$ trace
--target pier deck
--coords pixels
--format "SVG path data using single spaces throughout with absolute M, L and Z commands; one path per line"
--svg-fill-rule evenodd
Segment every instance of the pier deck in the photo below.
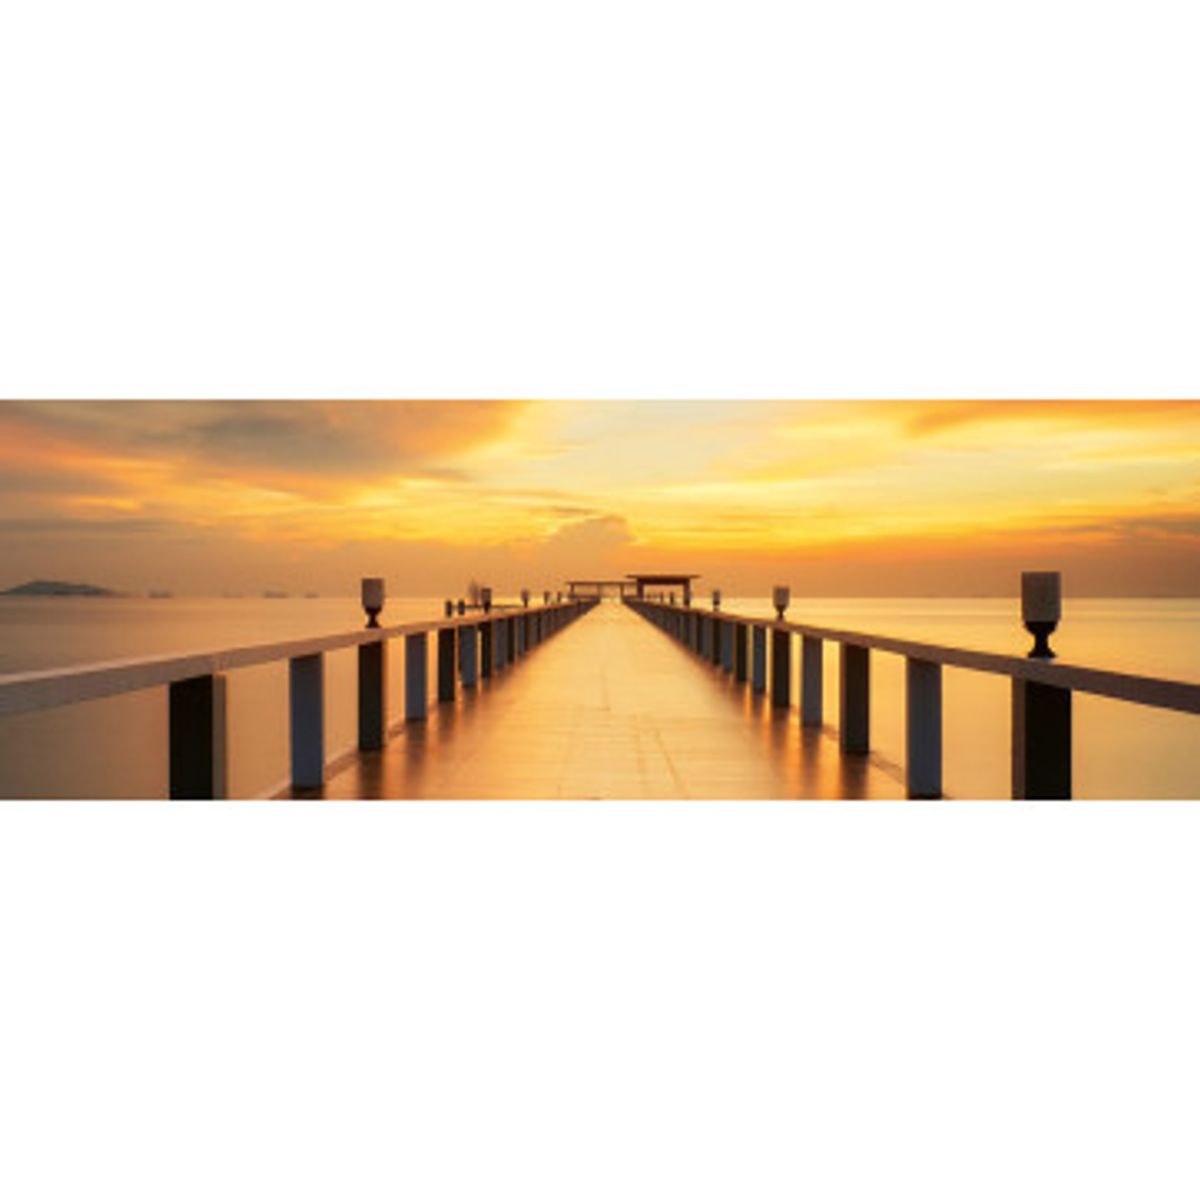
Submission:
M 382 751 L 359 754 L 320 789 L 296 794 L 315 798 L 646 799 L 904 798 L 902 778 L 872 758 L 843 757 L 829 731 L 802 730 L 796 710 L 773 710 L 767 700 L 705 663 L 623 606 L 602 603 L 554 638 L 533 649 L 521 664 L 482 681 L 478 690 L 462 692 L 455 704 L 432 705 L 428 722 L 408 725 Z

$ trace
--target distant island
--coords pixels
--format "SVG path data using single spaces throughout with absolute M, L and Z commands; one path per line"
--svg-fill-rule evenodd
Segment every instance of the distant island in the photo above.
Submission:
M 0 592 L 0 595 L 27 596 L 67 596 L 114 597 L 120 594 L 109 589 L 88 584 L 48 580 L 35 580 Z

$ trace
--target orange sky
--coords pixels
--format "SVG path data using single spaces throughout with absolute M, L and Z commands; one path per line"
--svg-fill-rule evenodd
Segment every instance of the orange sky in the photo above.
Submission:
M 1011 594 L 1020 568 L 1061 567 L 1076 594 L 1200 594 L 1200 402 L 1100 401 L 757 402 L 404 401 L 398 402 L 5 402 L 0 405 L 0 588 L 35 577 L 81 580 L 123 589 L 213 593 L 278 588 L 348 594 L 361 573 L 384 574 L 396 594 L 459 594 L 471 575 L 505 588 L 550 586 L 569 574 L 618 574 L 637 569 L 690 569 L 731 593 L 760 592 L 776 581 L 790 582 L 799 594 Z

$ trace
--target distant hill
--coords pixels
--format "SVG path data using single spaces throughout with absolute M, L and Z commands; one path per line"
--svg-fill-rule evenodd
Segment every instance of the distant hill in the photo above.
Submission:
M 72 596 L 109 597 L 118 595 L 118 593 L 108 589 L 88 584 L 43 580 L 36 580 L 0 592 L 0 595 L 31 596 Z

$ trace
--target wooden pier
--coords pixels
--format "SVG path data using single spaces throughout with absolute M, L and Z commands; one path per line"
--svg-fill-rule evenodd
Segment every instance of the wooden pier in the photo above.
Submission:
M 453 704 L 438 705 L 425 722 L 410 724 L 381 751 L 361 753 L 321 788 L 289 792 L 294 798 L 693 799 L 904 798 L 904 781 L 867 758 L 845 758 L 832 737 L 807 729 L 660 634 L 626 605 L 599 604 L 557 637 L 534 649 L 519 669 L 496 674 Z
M 368 628 L 323 637 L 0 676 L 0 718 L 159 687 L 168 689 L 169 797 L 222 798 L 228 795 L 227 673 L 269 662 L 288 663 L 288 700 L 276 719 L 287 722 L 290 772 L 278 796 L 300 798 L 759 798 L 936 798 L 943 795 L 942 667 L 1000 675 L 1011 681 L 1012 798 L 1065 799 L 1072 797 L 1072 699 L 1076 691 L 1159 709 L 1200 715 L 1200 684 L 1061 664 L 1048 645 L 1061 613 L 1061 580 L 1054 572 L 1033 572 L 1023 579 L 1022 616 L 1036 643 L 1027 658 L 788 621 L 789 588 L 774 589 L 775 619 L 722 611 L 714 590 L 711 608 L 689 605 L 690 589 L 645 595 L 645 584 L 688 583 L 695 577 L 635 576 L 638 595 L 622 594 L 620 604 L 544 592 L 539 606 L 524 589 L 520 605 L 492 606 L 489 588 L 476 610 L 446 601 L 444 618 L 390 627 L 377 623 L 385 603 L 383 579 L 362 581 Z M 871 752 L 871 659 L 880 652 L 905 659 L 905 762 L 893 765 Z M 327 751 L 325 657 L 340 650 L 357 653 L 357 745 L 331 758 Z M 825 643 L 837 647 L 837 712 L 824 712 Z M 388 651 L 393 644 L 404 654 L 403 697 L 389 697 Z

